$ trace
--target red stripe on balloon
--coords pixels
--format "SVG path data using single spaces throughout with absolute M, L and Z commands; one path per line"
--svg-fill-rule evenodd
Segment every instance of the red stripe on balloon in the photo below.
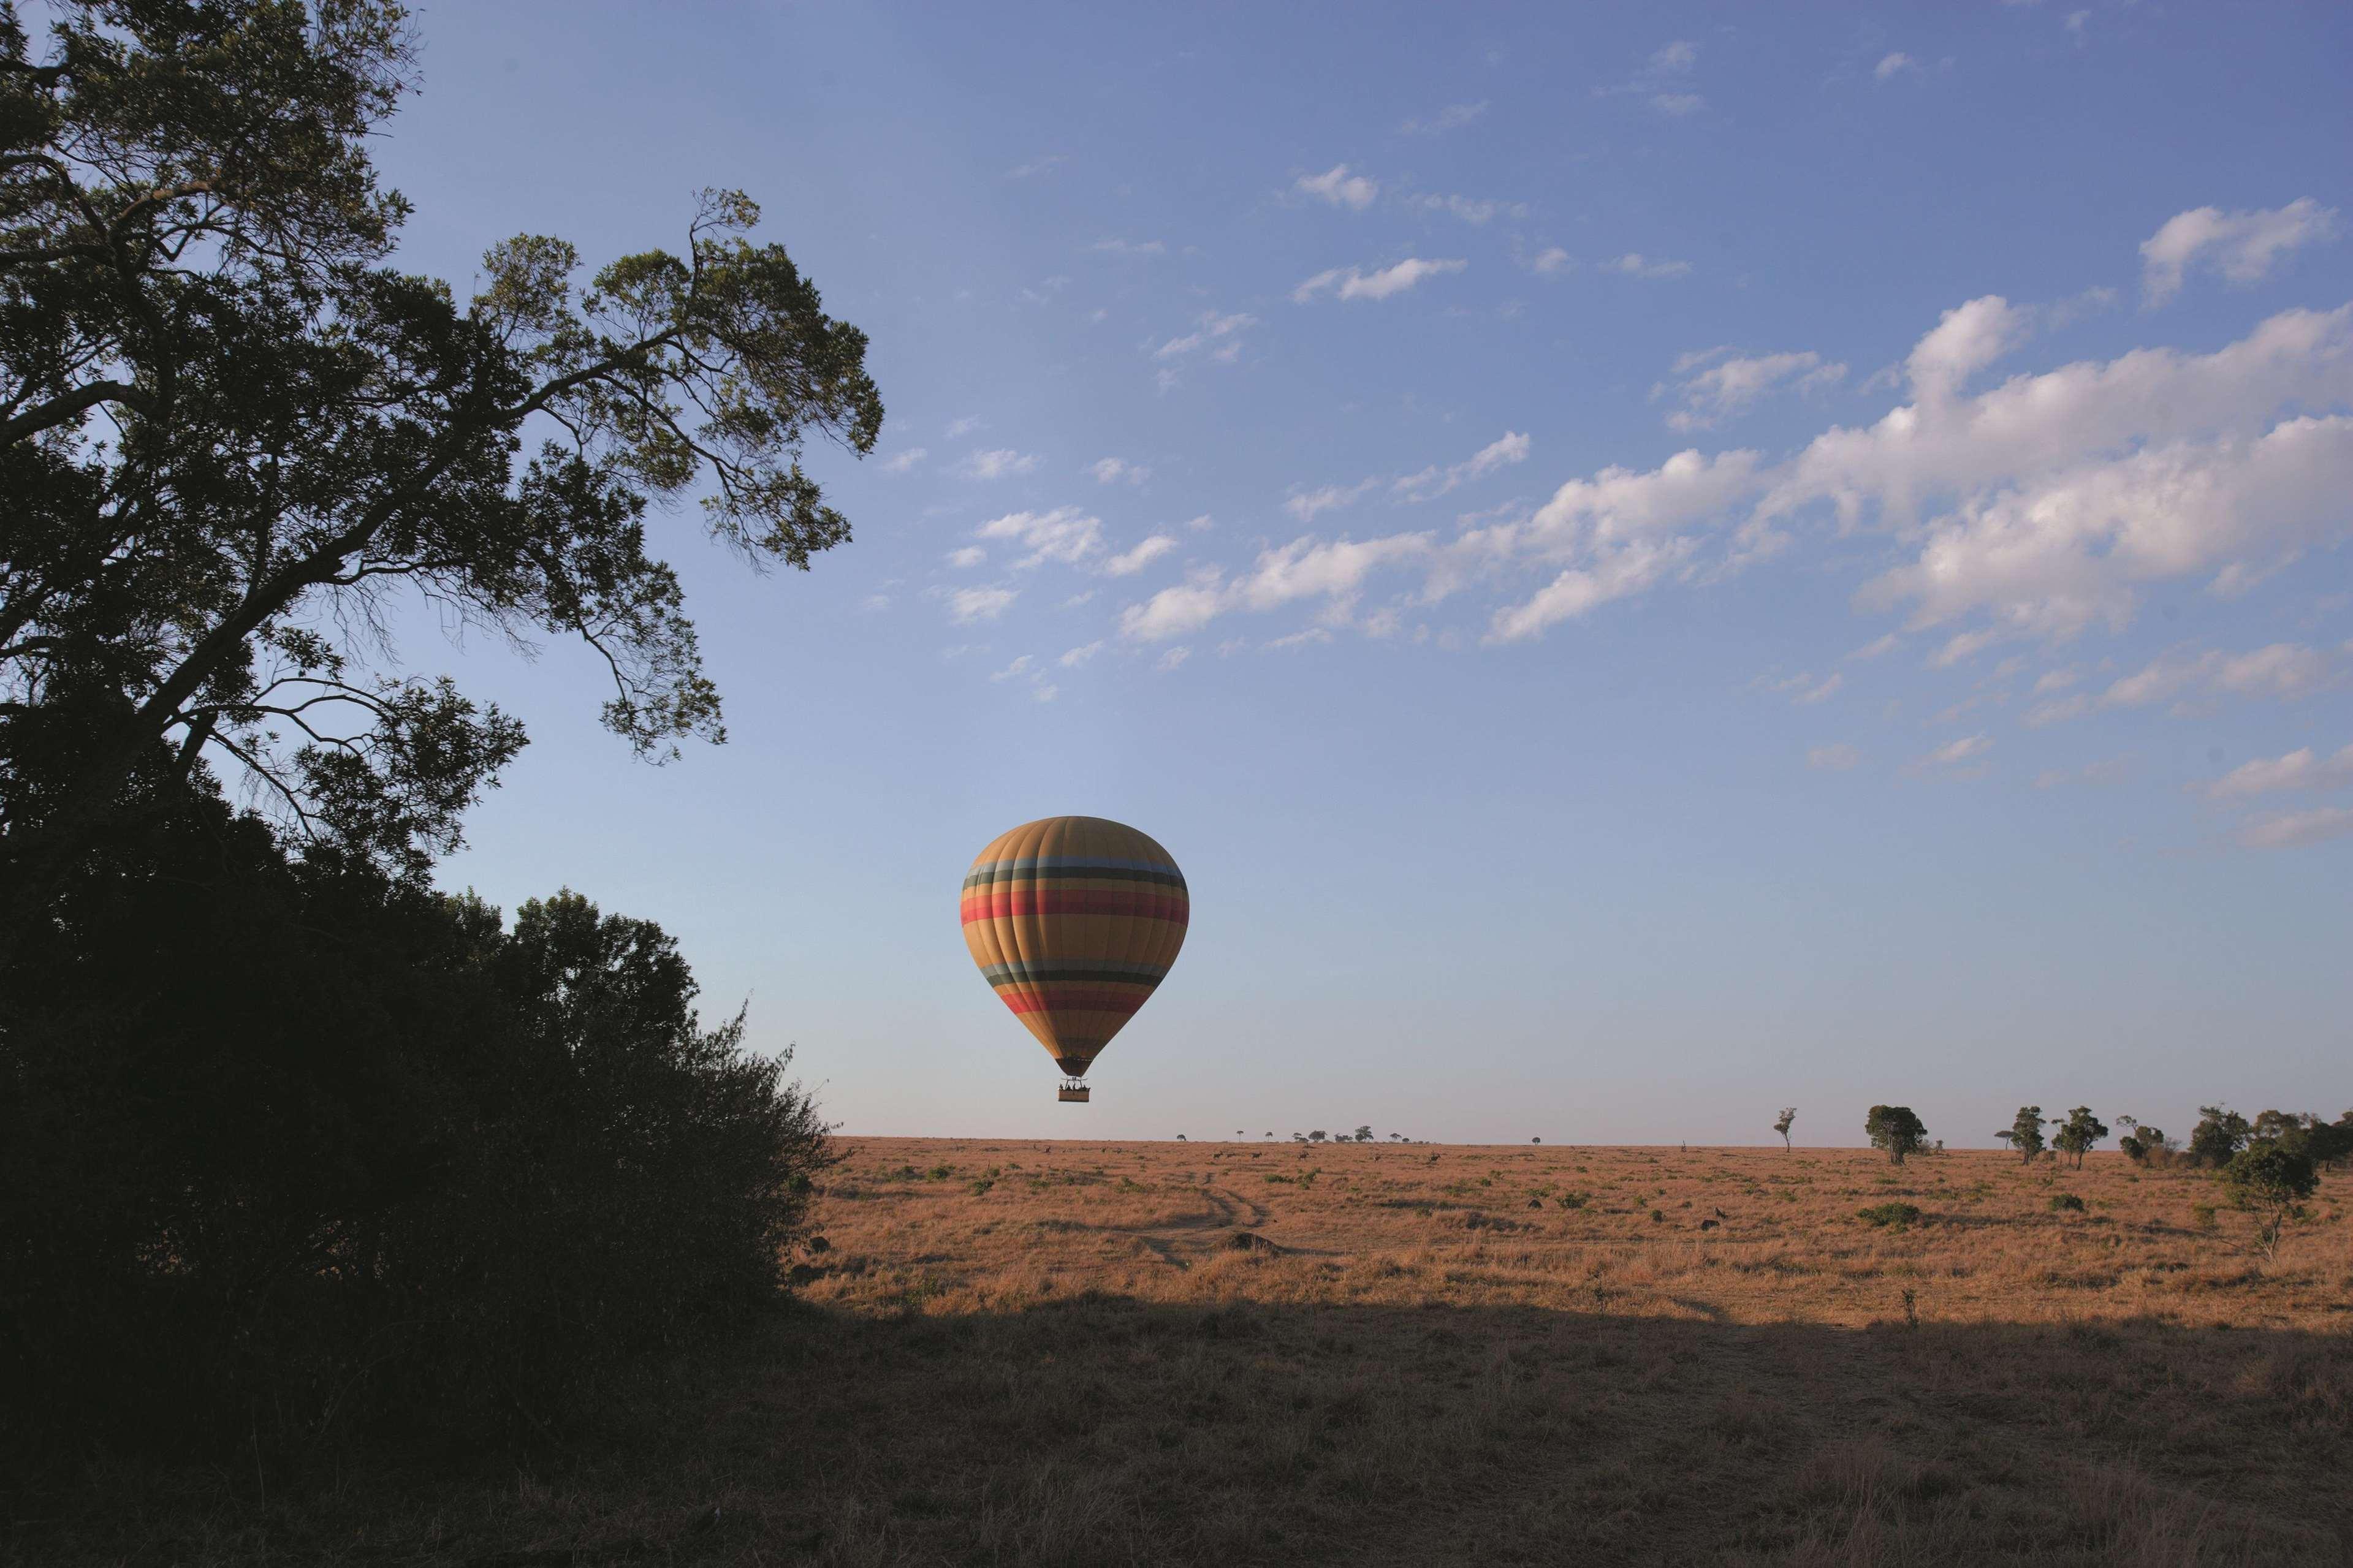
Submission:
M 1181 925 L 1187 923 L 1188 900 L 1158 894 L 1102 890 L 998 889 L 976 891 L 961 901 L 962 922 L 968 924 L 976 920 L 1037 915 L 1091 915 L 1132 916 L 1162 920 Z
M 1046 994 L 1041 995 L 999 991 L 1000 999 L 1017 1015 L 1065 1010 L 1134 1014 L 1151 995 L 1147 989 L 1125 992 L 1102 989 L 1082 990 L 1049 984 L 1042 987 L 1030 987 L 1031 991 L 1043 990 Z

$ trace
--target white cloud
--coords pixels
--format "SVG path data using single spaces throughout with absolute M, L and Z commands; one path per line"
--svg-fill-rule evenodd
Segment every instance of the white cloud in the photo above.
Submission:
M 1098 640 L 1069 649 L 1059 658 L 1058 664 L 1064 668 L 1077 668 L 1090 661 L 1107 646 L 1104 640 Z
M 1127 551 L 1112 556 L 1103 563 L 1101 569 L 1105 574 L 1116 577 L 1133 575 L 1152 563 L 1177 548 L 1177 541 L 1169 535 L 1155 534 L 1146 538 Z
M 2191 693 L 2294 700 L 2314 694 L 2331 682 L 2334 672 L 2329 656 L 2313 647 L 2282 643 L 2236 655 L 2211 649 L 2192 657 L 2167 656 L 2113 684 L 2103 697 L 2103 704 L 2111 707 L 2146 706 Z
M 997 619 L 1018 596 L 1018 590 L 991 586 L 955 589 L 945 594 L 952 618 L 958 624 L 971 624 Z
M 1353 486 L 1328 485 L 1311 490 L 1294 492 L 1286 499 L 1283 509 L 1302 523 L 1309 522 L 1324 511 L 1341 509 L 1353 504 L 1378 481 L 1367 479 Z
M 1540 276 L 1556 276 L 1566 272 L 1573 264 L 1572 257 L 1563 247 L 1550 247 L 1539 252 L 1525 263 L 1529 270 Z
M 1642 254 L 1630 252 L 1599 264 L 1602 269 L 1630 276 L 1652 279 L 1680 277 L 1689 274 L 1692 268 L 1688 262 L 1678 260 L 1648 260 Z
M 1482 226 L 1500 214 L 1523 218 L 1528 213 L 1525 205 L 1483 198 L 1473 198 L 1457 195 L 1422 194 L 1412 198 L 1412 205 L 1424 213 L 1450 215 L 1474 226 Z
M 1666 422 L 1680 432 L 1704 429 L 1746 412 L 1759 400 L 1778 389 L 1807 393 L 1833 385 L 1847 374 L 1844 363 L 1824 363 L 1818 353 L 1809 351 L 1723 359 L 1688 375 L 1673 389 L 1684 405 L 1670 414 Z M 1679 374 L 1725 351 L 1717 350 L 1683 357 L 1674 367 Z
M 1039 459 L 1035 456 L 1008 448 L 987 450 L 976 450 L 968 455 L 961 468 L 965 475 L 974 479 L 989 480 L 1032 472 Z
M 1705 107 L 1705 99 L 1699 94 L 1685 92 L 1663 92 L 1651 95 L 1649 100 L 1652 107 L 1661 112 L 1672 116 L 1680 117 L 1695 113 Z
M 1818 438 L 1778 476 L 1757 515 L 1767 521 L 1814 501 L 1829 501 L 1847 527 L 1870 521 L 1902 529 L 1939 502 L 1950 507 L 1930 523 L 1915 562 L 1878 577 L 1860 597 L 1867 608 L 1912 605 L 1915 628 L 1983 613 L 2006 635 L 2057 637 L 2131 619 L 2140 584 L 2209 574 L 2218 589 L 2235 590 L 2347 529 L 2341 497 L 2353 484 L 2353 418 L 2301 415 L 2270 423 L 2283 405 L 2343 404 L 2353 395 L 2353 310 L 2283 312 L 2238 342 L 2202 357 L 2158 348 L 2011 380 L 1978 396 L 1962 395 L 1967 380 L 2016 338 L 2019 313 L 1991 299 L 1953 312 L 1915 348 L 1909 363 L 1918 399 L 1865 429 L 1835 429 Z
M 1293 300 L 1305 304 L 1324 290 L 1335 289 L 1339 300 L 1382 300 L 1412 288 L 1425 278 L 1462 271 L 1467 266 L 1466 260 L 1409 258 L 1368 274 L 1355 267 L 1329 269 L 1303 281 L 1292 291 Z
M 1025 654 L 1018 657 L 1003 668 L 994 672 L 988 678 L 993 683 L 1020 677 L 1030 670 L 1034 663 L 1032 657 Z
M 1378 195 L 1379 186 L 1376 181 L 1361 175 L 1350 175 L 1348 164 L 1342 163 L 1319 175 L 1300 176 L 1292 188 L 1300 194 L 1317 197 L 1332 205 L 1361 211 L 1370 206 Z
M 1169 649 L 1156 661 L 1155 668 L 1162 671 L 1171 671 L 1180 667 L 1190 657 L 1191 649 L 1187 647 L 1177 647 Z
M 1891 52 L 1883 58 L 1873 68 L 1874 79 L 1884 82 L 1905 69 L 1918 70 L 1918 62 L 1907 54 L 1900 52 Z
M 881 466 L 886 473 L 902 474 L 910 471 L 927 457 L 926 448 L 915 447 L 900 453 L 887 459 Z
M 1400 128 L 1401 133 L 1435 135 L 1467 125 L 1485 112 L 1490 104 L 1484 100 L 1474 102 L 1449 105 L 1434 115 L 1407 120 Z
M 979 546 L 966 546 L 949 552 L 945 557 L 951 565 L 959 569 L 969 569 L 982 564 L 987 559 L 987 552 Z
M 1462 484 L 1472 482 L 1501 468 L 1525 461 L 1532 446 L 1528 435 L 1508 431 L 1464 461 L 1441 469 L 1434 465 L 1416 474 L 1395 479 L 1390 488 L 1393 500 L 1420 501 L 1445 495 Z
M 2176 650 L 2159 657 L 2137 671 L 2116 679 L 2097 697 L 2081 693 L 2041 704 L 2024 714 L 2024 723 L 2038 728 L 2105 710 L 2141 708 L 2172 701 L 2177 716 L 2194 716 L 2222 698 L 2258 699 L 2290 701 L 2308 697 L 2341 681 L 2337 662 L 2326 651 L 2301 645 L 2280 643 L 2242 653 Z
M 1674 40 L 1664 46 L 1653 54 L 1650 62 L 1651 70 L 1663 74 L 1689 72 L 1696 62 L 1699 46 L 1688 40 Z
M 1093 252 L 1122 257 L 1158 257 L 1166 254 L 1167 247 L 1165 242 L 1157 239 L 1135 242 L 1114 237 L 1098 240 L 1089 247 Z
M 1792 700 L 1800 705 L 1813 705 L 1826 700 L 1843 686 L 1843 673 L 1833 672 L 1827 679 L 1795 696 Z
M 1852 744 L 1841 742 L 1810 749 L 1807 754 L 1808 763 L 1812 768 L 1828 771 L 1848 771 L 1862 762 L 1862 752 Z
M 1008 171 L 1007 178 L 1020 179 L 1049 172 L 1069 162 L 1068 155 L 1050 154 L 1042 156 L 1015 167 Z
M 2308 811 L 2273 816 L 2252 823 L 2239 832 L 2239 841 L 2247 847 L 2261 849 L 2299 847 L 2353 835 L 2353 807 L 2323 807 Z
M 2142 245 L 2144 298 L 2149 306 L 2163 304 L 2178 293 L 2191 268 L 2211 267 L 2232 284 L 2248 285 L 2263 279 L 2280 258 L 2301 246 L 2332 240 L 2339 231 L 2338 213 L 2306 196 L 2278 208 L 2226 213 L 2210 205 L 2176 214 Z
M 948 439 L 955 439 L 985 426 L 985 421 L 977 416 L 962 416 L 951 422 L 945 428 L 945 434 Z
M 1164 641 L 1193 632 L 1221 614 L 1238 610 L 1265 612 L 1304 599 L 1324 599 L 1329 613 L 1344 617 L 1368 577 L 1377 570 L 1429 553 L 1431 536 L 1416 532 L 1362 542 L 1344 540 L 1324 542 L 1306 536 L 1282 547 L 1262 551 L 1249 574 L 1229 579 L 1213 566 L 1195 573 L 1184 584 L 1163 590 L 1140 604 L 1129 605 L 1121 615 L 1122 636 L 1135 641 Z
M 1915 767 L 1953 767 L 1980 757 L 1990 749 L 1993 743 L 1990 738 L 1982 732 L 1955 740 L 1935 749 L 1917 760 Z
M 1106 457 L 1096 461 L 1086 469 L 1100 482 L 1111 483 L 1124 480 L 1131 484 L 1141 484 L 1150 476 L 1149 467 L 1130 463 L 1117 457 Z
M 2290 791 L 2313 791 L 2353 788 L 2353 745 L 2348 745 L 2331 756 L 2322 757 L 2309 746 L 2276 758 L 2252 760 L 2202 786 L 2201 793 L 2211 798 L 2222 799 Z
M 1894 650 L 1901 642 L 1900 635 L 1894 633 L 1888 633 L 1853 650 L 1845 657 L 1850 659 L 1871 660 L 1878 658 Z
M 1017 569 L 1031 569 L 1048 561 L 1074 565 L 1101 550 L 1101 521 L 1075 507 L 1064 506 L 1045 512 L 1023 511 L 1008 514 L 987 521 L 976 531 L 978 538 L 1014 541 L 1032 552 L 1014 564 Z
M 1210 344 L 1231 339 L 1244 329 L 1256 324 L 1256 318 L 1242 312 L 1222 314 L 1210 310 L 1200 317 L 1193 332 L 1168 340 L 1155 351 L 1155 357 L 1161 359 L 1181 358 Z

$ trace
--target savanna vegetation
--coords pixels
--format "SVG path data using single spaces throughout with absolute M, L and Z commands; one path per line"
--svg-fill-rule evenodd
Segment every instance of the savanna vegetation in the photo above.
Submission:
M 19 1544 L 50 1562 L 292 1560 L 359 1563 L 2338 1563 L 2353 1538 L 2353 1501 L 2337 1481 L 2353 1459 L 2353 1227 L 2330 1174 L 2265 1253 L 2261 1214 L 2231 1208 L 2214 1171 L 2094 1152 L 2081 1169 L 1973 1151 L 1894 1165 L 1874 1151 L 1230 1143 L 853 1140 L 818 1185 L 815 1238 L 796 1253 L 800 1304 L 752 1336 L 682 1362 L 548 1444 L 467 1473 L 388 1467 L 265 1498 L 249 1469 L 125 1470 Z
M 513 640 L 574 639 L 611 676 L 602 717 L 629 752 L 659 759 L 723 729 L 674 573 L 653 552 L 648 522 L 673 500 L 696 499 L 709 533 L 754 563 L 802 566 L 849 533 L 799 460 L 812 435 L 866 452 L 882 418 L 858 329 L 832 319 L 780 246 L 748 239 L 758 210 L 732 192 L 682 204 L 684 247 L 618 258 L 586 277 L 568 244 L 531 235 L 491 245 L 470 299 L 396 262 L 406 200 L 378 184 L 368 146 L 412 80 L 408 19 L 383 0 L 89 0 L 0 10 L 0 1473 L 19 1487 L 96 1454 L 242 1452 L 255 1467 L 359 1435 L 470 1446 L 551 1429 L 599 1378 L 774 1300 L 828 1147 L 817 1111 L 775 1061 L 743 1050 L 741 1018 L 702 1019 L 688 964 L 662 931 L 564 891 L 512 913 L 435 891 L 428 872 L 525 741 L 518 721 L 400 658 L 399 617 L 420 611 Z
M 704 1017 L 689 963 L 664 931 L 564 889 L 508 912 L 435 889 L 430 873 L 526 741 L 521 722 L 399 654 L 405 605 L 515 640 L 575 643 L 611 680 L 601 715 L 626 753 L 659 761 L 724 732 L 675 575 L 653 543 L 673 502 L 754 566 L 804 566 L 849 534 L 801 460 L 812 437 L 870 452 L 883 416 L 857 328 L 834 319 L 743 195 L 712 191 L 683 209 L 684 242 L 583 268 L 570 245 L 533 235 L 491 244 L 471 297 L 397 265 L 406 201 L 377 182 L 368 145 L 413 79 L 409 20 L 384 0 L 0 0 L 0 1545 L 22 1563 L 347 1563 L 1532 1562 L 2322 1563 L 2353 1553 L 2353 1257 L 2340 1194 L 2353 1119 L 2206 1107 L 2185 1142 L 2136 1119 L 2021 1108 L 2004 1153 L 1946 1153 L 1911 1107 L 1873 1105 L 1863 1152 L 1771 1150 L 1434 1147 L 1371 1128 L 1153 1145 L 834 1140 L 784 1061 L 745 1051 L 741 1014 Z

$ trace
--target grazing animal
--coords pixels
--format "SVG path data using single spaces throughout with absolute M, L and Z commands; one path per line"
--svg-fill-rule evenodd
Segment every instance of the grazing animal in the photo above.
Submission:
M 1719 1222 L 1714 1219 L 1707 1219 L 1701 1222 L 1699 1228 L 1704 1232 L 1717 1227 Z

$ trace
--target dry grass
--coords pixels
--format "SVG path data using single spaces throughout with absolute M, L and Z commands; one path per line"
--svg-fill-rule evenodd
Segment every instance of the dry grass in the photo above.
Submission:
M 2315 1217 L 2265 1263 L 2231 1212 L 2200 1222 L 2211 1182 L 2094 1155 L 2081 1172 L 1983 1152 L 1917 1160 L 1901 1170 L 1862 1152 L 867 1141 L 833 1174 L 820 1211 L 830 1246 L 808 1258 L 799 1308 L 741 1349 L 629 1406 L 589 1444 L 490 1478 L 398 1470 L 262 1498 L 252 1474 L 100 1476 L 56 1523 L 16 1527 L 8 1539 L 27 1560 L 528 1564 L 633 1561 L 820 1563 L 1546 1563 L 2203 1564 L 2353 1562 L 2353 1237 L 2333 1177 Z M 1866 1224 L 1857 1211 L 1892 1202 L 1921 1212 L 1903 1229 Z

